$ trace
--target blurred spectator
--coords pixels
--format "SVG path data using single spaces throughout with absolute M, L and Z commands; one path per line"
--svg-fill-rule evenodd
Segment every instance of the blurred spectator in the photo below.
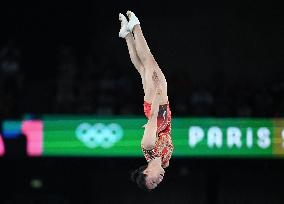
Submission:
M 58 112 L 69 112 L 73 110 L 74 106 L 75 99 L 74 92 L 74 79 L 76 72 L 76 64 L 75 57 L 72 51 L 72 48 L 64 45 L 59 46 L 58 55 L 59 61 L 58 68 L 57 87 L 55 103 L 55 111 Z
M 198 90 L 194 91 L 191 97 L 191 105 L 193 109 L 194 113 L 194 115 L 209 115 L 211 111 L 211 108 L 214 102 L 213 97 L 209 91 L 205 88 L 201 88 Z
M 19 93 L 21 92 L 23 81 L 24 76 L 22 73 L 20 65 L 21 54 L 20 50 L 12 39 L 9 42 L 0 49 L 0 101 L 1 107 L 0 111 L 2 115 L 5 115 L 9 117 L 15 117 L 20 114 L 19 105 L 20 104 L 19 99 Z
M 20 66 L 19 62 L 21 57 L 21 53 L 19 49 L 16 46 L 14 41 L 12 40 L 10 40 L 0 51 L 0 64 L 1 72 L 4 76 L 8 76 L 15 75 L 20 71 Z
M 114 113 L 114 110 L 113 110 L 115 103 L 116 81 L 111 70 L 107 68 L 99 81 L 98 85 L 100 92 L 98 93 L 100 93 L 97 97 L 97 114 L 104 115 L 110 115 Z
M 56 83 L 56 90 L 55 97 L 47 97 L 54 105 L 54 109 L 49 112 L 46 107 L 38 104 L 29 104 L 29 106 L 38 106 L 38 113 L 56 113 L 114 115 L 118 114 L 121 115 L 143 115 L 143 91 L 140 79 L 133 67 L 121 65 L 116 57 L 111 58 L 107 63 L 93 57 L 91 52 L 80 58 L 74 47 L 67 45 L 58 46 L 57 63 L 53 65 L 57 67 L 56 78 L 51 78 L 50 84 Z M 246 80 L 242 81 L 238 80 L 239 75 L 233 76 L 232 80 L 224 79 L 226 77 L 218 74 L 219 80 L 215 80 L 216 77 L 208 78 L 205 85 L 196 79 L 191 79 L 193 72 L 191 74 L 186 68 L 181 69 L 177 72 L 172 70 L 167 70 L 167 78 L 169 85 L 168 93 L 173 113 L 176 116 L 198 116 L 233 117 L 283 117 L 284 113 L 284 82 L 279 81 L 263 84 L 253 81 Z M 39 82 L 31 80 L 25 86 L 21 66 L 21 51 L 16 45 L 14 41 L 10 41 L 0 49 L 0 108 L 1 116 L 7 115 L 24 114 L 25 110 L 21 111 L 19 107 L 21 103 L 19 99 L 20 94 L 25 97 L 34 97 L 34 93 L 28 96 L 28 93 L 23 93 L 22 86 L 27 87 L 26 92 L 32 87 L 36 89 L 37 86 L 40 93 L 43 89 Z M 37 100 L 30 100 L 29 103 L 37 103 Z

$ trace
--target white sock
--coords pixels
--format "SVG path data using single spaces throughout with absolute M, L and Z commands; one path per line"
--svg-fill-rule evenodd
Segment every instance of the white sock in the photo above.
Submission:
M 119 37 L 124 38 L 126 37 L 129 32 L 128 28 L 127 27 L 128 23 L 127 19 L 124 15 L 120 13 L 119 15 L 119 19 L 121 22 L 121 28 L 119 32 Z
M 133 31 L 134 26 L 140 24 L 140 23 L 138 19 L 134 13 L 130 11 L 127 11 L 127 15 L 129 19 L 129 21 L 127 25 L 128 30 L 131 32 Z

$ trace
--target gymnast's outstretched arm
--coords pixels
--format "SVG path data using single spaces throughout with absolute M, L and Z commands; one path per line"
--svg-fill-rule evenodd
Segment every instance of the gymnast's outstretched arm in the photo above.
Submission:
M 144 134 L 142 140 L 142 144 L 145 149 L 153 149 L 155 145 L 156 140 L 157 128 L 157 119 L 159 110 L 159 106 L 161 95 L 161 89 L 159 85 L 156 89 L 156 93 L 153 100 L 151 107 L 150 117 L 149 118 L 144 130 Z

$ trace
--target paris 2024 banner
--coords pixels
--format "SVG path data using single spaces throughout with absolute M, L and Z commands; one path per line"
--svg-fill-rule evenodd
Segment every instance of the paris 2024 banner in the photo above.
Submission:
M 40 120 L 23 120 L 15 121 L 7 120 L 2 123 L 2 131 L 0 135 L 0 155 L 5 157 L 5 141 L 22 137 L 26 137 L 26 154 L 29 156 L 46 156 L 50 157 L 55 156 L 79 156 L 112 157 L 143 157 L 140 146 L 144 130 L 143 125 L 148 121 L 144 118 L 130 117 L 121 117 L 69 116 L 51 116 L 45 116 Z M 256 157 L 260 158 L 275 157 L 279 158 L 284 157 L 284 119 L 266 119 L 216 118 L 173 118 L 172 123 L 172 138 L 174 146 L 174 150 L 173 157 Z

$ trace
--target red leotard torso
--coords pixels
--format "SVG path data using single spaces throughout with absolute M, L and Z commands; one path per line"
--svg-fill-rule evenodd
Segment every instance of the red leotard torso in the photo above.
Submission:
M 169 103 L 166 104 L 162 105 L 159 106 L 159 109 L 157 121 L 157 137 L 156 141 L 155 146 L 153 149 L 149 150 L 145 149 L 142 145 L 142 150 L 147 161 L 148 162 L 157 157 L 161 157 L 162 161 L 162 167 L 165 168 L 169 165 L 169 161 L 173 152 L 173 145 L 171 135 L 171 113 L 169 105 Z M 149 118 L 151 109 L 151 104 L 145 101 L 144 104 L 144 112 L 146 117 Z

